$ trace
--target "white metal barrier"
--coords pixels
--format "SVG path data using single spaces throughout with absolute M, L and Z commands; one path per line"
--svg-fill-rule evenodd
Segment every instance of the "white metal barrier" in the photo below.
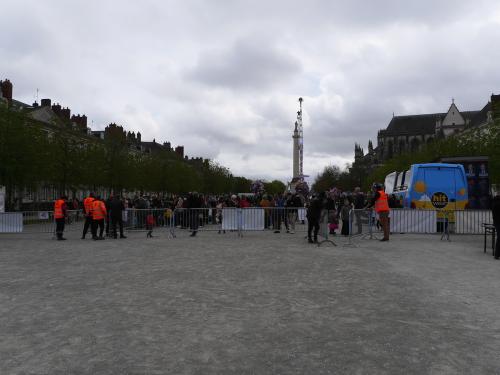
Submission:
M 54 233 L 56 226 L 52 211 L 25 211 L 23 212 L 12 212 L 0 213 L 0 233 Z M 81 210 L 68 210 L 65 225 L 65 231 L 68 230 L 68 231 L 80 229 L 84 219 L 83 215 Z
M 201 231 L 235 231 L 240 234 L 246 231 L 262 231 L 266 230 L 307 233 L 308 225 L 305 208 L 263 208 L 259 207 L 241 208 L 228 208 L 160 209 L 126 209 L 122 216 L 124 228 L 129 231 L 138 230 L 149 230 L 153 228 L 165 228 L 175 235 L 175 231 L 181 229 Z M 390 230 L 394 233 L 425 233 L 429 234 L 447 232 L 454 234 L 484 234 L 484 223 L 492 223 L 492 215 L 490 210 L 467 210 L 445 211 L 405 209 L 391 209 L 390 214 Z M 351 237 L 361 235 L 372 235 L 379 230 L 377 215 L 371 210 L 350 210 L 349 220 L 343 222 L 339 215 L 332 215 L 325 210 L 322 215 L 320 235 L 326 238 L 331 236 L 333 217 L 336 216 L 335 224 L 338 228 L 336 235 L 344 234 Z M 25 212 L 14 212 L 0 213 L 0 233 L 55 233 L 55 223 L 52 211 L 27 211 Z M 85 218 L 81 210 L 69 210 L 64 231 L 77 231 L 83 229 Z

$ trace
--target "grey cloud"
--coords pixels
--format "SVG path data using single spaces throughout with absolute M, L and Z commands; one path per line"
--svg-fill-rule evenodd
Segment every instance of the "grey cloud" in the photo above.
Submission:
M 403 114 L 445 111 L 453 96 L 460 109 L 474 110 L 485 104 L 490 94 L 500 90 L 500 49 L 494 47 L 500 39 L 500 7 L 495 0 L 462 1 L 442 0 L 405 1 L 393 0 L 369 1 L 312 0 L 307 3 L 296 0 L 218 1 L 190 0 L 182 2 L 145 0 L 141 3 L 91 0 L 71 2 L 71 6 L 64 7 L 57 1 L 18 0 L 4 3 L 0 25 L 0 79 L 9 78 L 14 82 L 14 97 L 30 102 L 37 87 L 43 97 L 50 97 L 95 120 L 94 127 L 101 128 L 111 122 L 121 123 L 129 130 L 140 131 L 148 138 L 184 145 L 188 156 L 212 157 L 232 168 L 233 174 L 286 178 L 291 174 L 291 136 L 299 96 L 305 97 L 305 162 L 309 175 L 315 175 L 327 162 L 344 163 L 352 157 L 354 142 L 366 143 L 388 124 L 393 112 Z
M 284 26 L 288 29 L 294 28 L 293 38 L 304 43 L 308 42 L 308 36 L 315 35 L 319 32 L 336 32 L 338 25 L 349 32 L 357 30 L 368 30 L 385 25 L 401 23 L 440 27 L 464 14 L 480 16 L 486 14 L 492 7 L 492 2 L 488 0 L 467 1 L 445 0 L 430 0 L 412 1 L 390 0 L 353 0 L 349 1 L 339 0 L 311 0 L 307 2 L 300 0 L 257 0 L 250 2 L 246 0 L 235 0 L 231 1 L 202 1 L 188 2 L 191 11 L 198 14 L 209 14 L 209 21 L 211 28 L 218 32 L 228 24 L 234 30 L 251 27 L 257 23 L 264 26 L 271 36 L 280 31 L 280 27 Z
M 212 49 L 200 54 L 196 66 L 186 74 L 186 76 L 210 86 L 217 86 L 235 89 L 252 90 L 273 88 L 281 83 L 286 83 L 300 73 L 302 69 L 300 62 L 288 52 L 273 46 L 264 41 L 249 39 L 237 40 L 230 48 Z

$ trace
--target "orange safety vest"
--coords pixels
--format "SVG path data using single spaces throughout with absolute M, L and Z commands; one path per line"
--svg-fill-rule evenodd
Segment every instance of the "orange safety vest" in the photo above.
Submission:
M 84 205 L 85 213 L 87 216 L 91 216 L 92 208 L 92 203 L 95 199 L 92 197 L 88 197 L 84 199 Z
M 382 190 L 378 191 L 380 195 L 380 197 L 376 200 L 375 205 L 375 211 L 378 213 L 383 212 L 387 212 L 389 211 L 388 198 L 387 194 Z
M 63 206 L 65 203 L 65 201 L 61 199 L 59 199 L 55 201 L 54 208 L 54 217 L 55 219 L 59 219 L 64 218 Z
M 93 220 L 101 220 L 105 218 L 106 214 L 106 208 L 103 202 L 102 201 L 94 200 L 92 203 L 92 216 Z

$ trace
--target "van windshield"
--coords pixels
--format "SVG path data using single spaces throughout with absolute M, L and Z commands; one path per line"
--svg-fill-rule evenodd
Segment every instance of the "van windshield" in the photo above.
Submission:
M 384 183 L 385 188 L 385 192 L 388 194 L 392 194 L 393 193 L 397 175 L 397 172 L 392 172 L 386 176 Z
M 401 188 L 402 182 L 404 178 L 404 172 L 398 172 L 396 182 L 394 190 L 396 192 L 400 190 Z
M 411 170 L 408 170 L 403 173 L 402 172 L 403 177 L 401 181 L 400 188 L 400 190 L 407 190 L 410 183 L 411 177 Z

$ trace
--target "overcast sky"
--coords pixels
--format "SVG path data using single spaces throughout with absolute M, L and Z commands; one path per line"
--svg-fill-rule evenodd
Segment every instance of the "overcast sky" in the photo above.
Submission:
M 0 79 L 8 78 L 13 82 L 15 99 L 31 103 L 38 87 L 40 98 L 48 97 L 77 113 L 85 113 L 96 131 L 113 121 L 129 130 L 140 131 L 144 140 L 169 141 L 174 145 L 184 145 L 186 154 L 214 159 L 238 175 L 287 181 L 292 175 L 292 133 L 300 96 L 304 98 L 304 172 L 314 177 L 327 163 L 343 166 L 353 158 L 354 141 L 365 146 L 370 138 L 376 143 L 376 131 L 387 126 L 393 112 L 397 115 L 447 111 L 453 97 L 460 110 L 478 110 L 484 106 L 493 92 L 500 94 L 500 2 L 496 0 L 426 0 L 414 1 L 392 0 L 317 0 L 301 1 L 289 0 L 243 1 L 237 0 L 129 1 L 93 0 L 77 1 L 1 0 L 0 33 Z

